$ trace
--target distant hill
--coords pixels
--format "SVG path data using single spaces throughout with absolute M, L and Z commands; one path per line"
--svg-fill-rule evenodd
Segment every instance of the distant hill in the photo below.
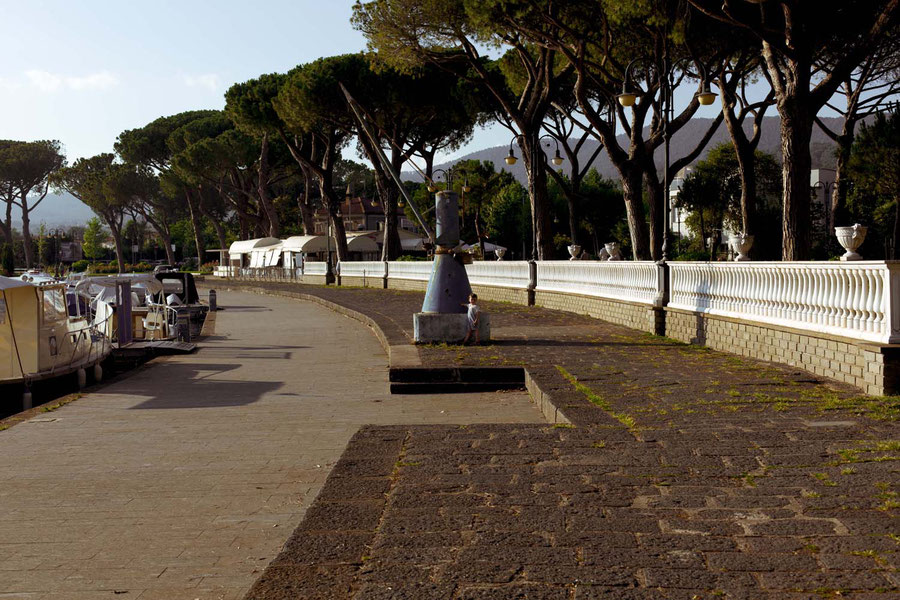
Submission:
M 95 215 L 85 204 L 69 194 L 57 195 L 49 194 L 31 214 L 30 219 L 32 232 L 36 231 L 42 222 L 49 228 L 58 227 L 66 227 L 76 225 L 83 225 Z M 15 228 L 21 228 L 21 216 L 18 207 L 13 207 L 13 223 Z
M 712 119 L 702 118 L 694 118 L 671 138 L 670 154 L 673 161 L 689 153 L 693 148 L 694 141 L 701 138 L 710 124 Z M 497 146 L 468 154 L 457 159 L 438 165 L 434 168 L 445 168 L 461 160 L 492 161 L 497 169 L 503 168 L 511 172 L 520 182 L 525 183 L 525 170 L 521 160 L 515 165 L 510 167 L 503 162 L 509 150 L 507 146 Z M 833 150 L 835 145 L 817 126 L 813 131 L 811 147 L 813 168 L 834 168 Z M 763 122 L 763 128 L 759 146 L 759 150 L 772 154 L 780 158 L 780 120 L 776 117 L 768 116 Z M 601 152 L 594 165 L 598 172 L 605 177 L 618 181 L 620 177 L 605 152 Z M 731 142 L 726 128 L 723 123 L 718 129 L 698 161 L 703 158 L 709 149 L 723 142 Z M 598 142 L 590 139 L 582 148 L 579 154 L 579 160 L 584 164 L 596 149 Z M 840 118 L 823 118 L 830 127 L 839 129 Z M 415 172 L 403 172 L 404 179 L 413 180 L 422 180 Z M 662 169 L 662 148 L 657 156 L 657 163 Z M 513 148 L 520 159 L 521 152 L 517 146 Z M 619 137 L 621 144 L 625 144 L 625 135 Z M 568 168 L 565 163 L 562 167 L 564 171 Z

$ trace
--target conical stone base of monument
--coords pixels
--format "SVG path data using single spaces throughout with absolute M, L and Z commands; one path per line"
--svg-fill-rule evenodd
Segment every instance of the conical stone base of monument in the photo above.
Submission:
M 466 309 L 463 305 L 467 304 L 471 288 L 465 266 L 453 254 L 437 254 L 434 259 L 432 273 L 427 287 L 422 309 L 422 313 L 465 313 Z
M 464 265 L 451 254 L 438 254 L 435 258 L 431 275 L 423 304 L 423 312 L 414 314 L 414 338 L 416 343 L 457 343 L 463 341 L 467 332 L 467 310 L 464 305 L 468 303 L 468 299 L 471 289 Z M 479 319 L 479 341 L 488 341 L 490 337 L 490 322 L 489 315 L 482 313 Z
M 456 255 L 449 253 L 460 243 L 458 201 L 456 193 L 450 190 L 437 192 L 435 202 L 436 230 L 435 242 L 437 246 L 433 267 L 421 313 L 414 314 L 414 338 L 417 343 L 455 343 L 463 340 L 467 332 L 466 306 L 471 289 L 464 264 Z M 479 320 L 480 339 L 486 341 L 490 337 L 489 320 L 483 313 Z
M 414 318 L 414 332 L 415 342 L 423 344 L 436 343 L 456 344 L 464 340 L 468 330 L 467 314 L 425 313 L 415 313 Z M 490 341 L 490 315 L 483 312 L 479 315 L 478 332 L 478 340 L 483 343 Z M 475 337 L 474 332 L 469 342 L 474 343 Z

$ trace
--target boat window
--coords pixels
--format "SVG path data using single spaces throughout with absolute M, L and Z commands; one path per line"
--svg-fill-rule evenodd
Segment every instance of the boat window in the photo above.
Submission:
M 162 282 L 163 288 L 166 294 L 173 293 L 179 294 L 183 293 L 183 283 L 181 279 L 163 279 Z
M 67 317 L 67 310 L 65 298 L 62 288 L 52 288 L 42 290 L 43 296 L 43 320 L 44 324 L 50 324 L 65 320 Z

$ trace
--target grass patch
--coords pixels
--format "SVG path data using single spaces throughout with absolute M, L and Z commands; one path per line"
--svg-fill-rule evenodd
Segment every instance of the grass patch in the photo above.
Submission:
M 827 473 L 817 472 L 812 474 L 812 476 L 823 484 L 830 487 L 837 486 L 837 483 L 832 480 Z
M 574 388 L 585 396 L 591 403 L 605 411 L 621 423 L 630 429 L 634 429 L 636 425 L 634 418 L 627 414 L 615 411 L 610 403 L 589 387 L 579 382 L 577 378 L 560 365 L 556 365 L 556 368 L 563 377 L 572 384 Z

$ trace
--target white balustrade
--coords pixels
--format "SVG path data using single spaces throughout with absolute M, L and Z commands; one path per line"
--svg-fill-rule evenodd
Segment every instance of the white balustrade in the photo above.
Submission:
M 303 275 L 312 276 L 325 276 L 327 272 L 327 263 L 324 261 L 305 261 L 302 270 Z
M 900 337 L 900 262 L 890 261 L 861 261 L 852 263 L 830 262 L 749 262 L 735 263 L 669 262 L 671 287 L 669 307 L 691 311 L 712 314 L 883 343 L 899 343 Z
M 396 279 L 422 281 L 429 281 L 432 271 L 433 263 L 430 261 L 392 261 L 388 263 L 388 275 L 389 279 Z
M 538 261 L 537 266 L 537 280 L 536 291 L 577 294 L 653 305 L 660 293 L 658 287 L 658 266 L 652 261 Z
M 383 278 L 385 274 L 385 262 L 379 261 L 340 261 L 340 274 L 344 277 L 377 278 Z
M 530 281 L 528 261 L 475 261 L 465 267 L 466 269 L 470 284 L 475 285 L 490 286 L 524 290 L 528 288 Z

